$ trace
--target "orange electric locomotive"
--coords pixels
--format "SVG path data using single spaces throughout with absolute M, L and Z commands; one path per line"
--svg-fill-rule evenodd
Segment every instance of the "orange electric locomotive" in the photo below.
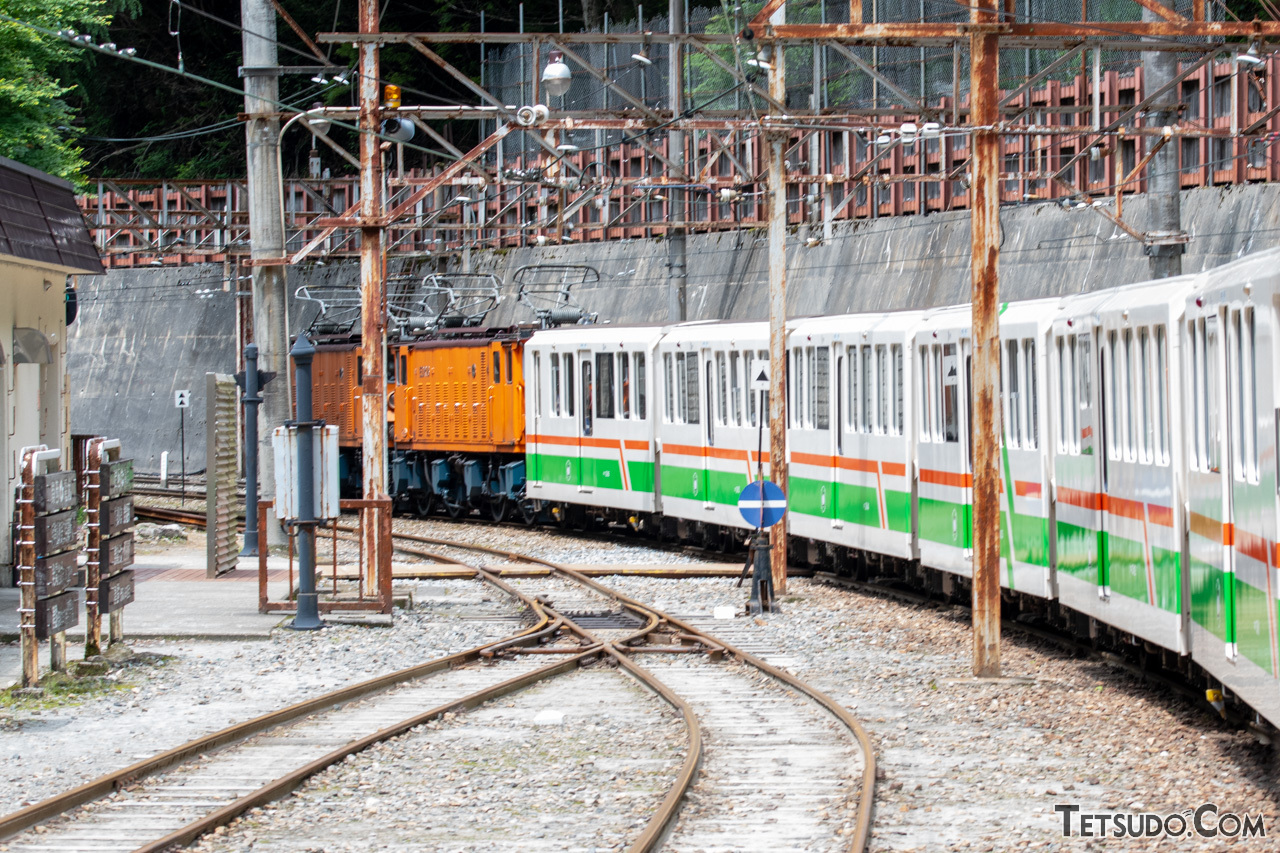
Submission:
M 572 285 L 598 281 L 598 273 L 590 267 L 542 265 L 520 268 L 513 278 L 518 301 L 532 311 L 537 322 L 499 327 L 483 326 L 484 319 L 501 300 L 501 282 L 496 276 L 476 274 L 431 274 L 407 292 L 393 292 L 388 298 L 389 340 L 386 354 L 389 464 L 389 490 L 401 509 L 425 516 L 438 509 L 455 518 L 476 509 L 500 521 L 515 509 L 530 523 L 537 518 L 538 506 L 524 497 L 525 453 L 523 343 L 538 329 L 568 323 L 586 323 L 595 319 L 572 300 Z M 351 332 L 359 317 L 358 293 L 349 289 L 301 288 L 298 298 L 318 305 L 319 313 L 309 332 L 318 350 L 312 366 L 316 417 L 339 427 L 341 477 L 348 492 L 360 490 L 363 348 L 358 334 Z

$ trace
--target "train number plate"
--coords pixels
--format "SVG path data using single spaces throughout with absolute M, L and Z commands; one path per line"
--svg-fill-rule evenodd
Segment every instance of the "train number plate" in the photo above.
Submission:
M 100 612 L 114 612 L 134 601 L 134 573 L 131 569 L 100 580 L 98 597 Z
M 110 539 L 104 539 L 101 543 L 99 572 L 101 578 L 118 572 L 132 565 L 134 561 L 134 539 L 132 533 L 125 533 Z
M 105 461 L 100 464 L 100 482 L 101 496 L 105 499 L 115 498 L 132 491 L 134 483 L 133 459 L 125 459 L 113 461 Z
M 111 537 L 123 533 L 133 526 L 135 518 L 134 507 L 134 498 L 131 494 L 116 499 L 102 502 L 100 508 L 100 536 L 105 537 Z
M 77 505 L 76 471 L 63 471 L 34 477 L 34 506 L 36 515 L 45 515 L 73 508 Z
M 36 517 L 33 531 L 37 556 L 48 556 L 59 553 L 75 546 L 78 542 L 74 522 L 74 511 L 69 510 L 49 515 Z
M 75 591 L 68 591 L 52 597 L 38 600 L 36 604 L 36 638 L 43 640 L 78 624 L 79 610 L 79 594 Z
M 38 558 L 35 564 L 35 574 L 36 594 L 38 598 L 44 598 L 59 594 L 71 587 L 78 585 L 78 551 L 68 551 L 54 556 Z

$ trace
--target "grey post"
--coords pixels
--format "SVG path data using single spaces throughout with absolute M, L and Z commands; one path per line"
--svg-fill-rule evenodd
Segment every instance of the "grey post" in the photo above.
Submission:
M 305 335 L 300 335 L 291 351 L 295 366 L 296 387 L 297 435 L 298 518 L 294 522 L 297 528 L 299 563 L 299 584 L 296 616 L 291 626 L 296 630 L 315 630 L 323 626 L 318 614 L 315 572 L 315 499 L 312 406 L 311 364 L 316 350 Z
M 259 391 L 258 346 L 250 342 L 244 350 L 246 368 L 242 381 L 243 394 L 241 399 L 245 410 L 244 464 L 246 487 L 245 512 L 245 541 L 240 557 L 258 556 L 259 544 L 258 515 L 258 406 L 262 401 Z
M 1151 279 L 1179 276 L 1182 272 L 1183 245 L 1174 241 L 1181 235 L 1180 208 L 1179 143 L 1167 144 L 1153 156 L 1147 170 L 1147 190 L 1149 209 L 1147 230 L 1153 242 L 1146 246 Z M 1178 74 L 1178 56 L 1161 50 L 1142 54 L 1144 89 L 1146 93 L 1155 92 L 1167 84 Z M 1178 122 L 1179 90 L 1175 87 L 1151 104 L 1145 122 L 1151 126 L 1172 126 Z M 1161 20 L 1153 11 L 1143 8 L 1142 19 L 1145 23 Z M 1173 0 L 1157 0 L 1164 6 L 1173 8 Z M 1153 145 L 1158 140 L 1147 136 L 1147 145 Z
M 687 320 L 687 291 L 686 230 L 681 224 L 667 231 L 668 255 L 668 321 L 681 322 Z M 673 119 L 679 118 L 684 108 L 684 73 L 683 52 L 680 44 L 674 41 L 669 44 L 668 99 Z M 689 179 L 684 175 L 685 138 L 682 130 L 670 130 L 668 134 L 668 156 L 675 168 L 674 180 L 683 183 Z M 669 219 L 682 224 L 686 218 L 685 205 L 686 192 L 682 189 L 672 189 L 668 191 Z M 669 30 L 672 35 L 685 32 L 685 0 L 669 0 Z
M 253 339 L 259 346 L 263 370 L 287 378 L 288 343 L 285 268 L 285 233 L 279 153 L 280 118 L 276 12 L 271 0 L 240 0 L 244 73 L 246 147 L 253 314 Z M 274 461 L 271 443 L 272 430 L 291 418 L 288 382 L 266 393 L 260 410 L 264 418 L 259 473 L 265 492 L 272 495 L 275 486 Z M 272 525 L 260 532 L 270 544 L 284 544 L 280 526 Z

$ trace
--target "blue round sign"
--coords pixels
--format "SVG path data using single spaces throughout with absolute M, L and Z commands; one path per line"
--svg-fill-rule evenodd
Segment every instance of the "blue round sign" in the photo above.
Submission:
M 771 481 L 753 481 L 743 488 L 740 494 L 738 505 L 741 515 L 752 528 L 767 528 L 779 523 L 786 511 L 786 497 L 781 488 Z

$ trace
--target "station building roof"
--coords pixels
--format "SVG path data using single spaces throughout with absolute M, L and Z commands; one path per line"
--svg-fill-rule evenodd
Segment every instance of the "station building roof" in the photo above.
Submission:
M 0 157 L 0 264 L 6 256 L 26 262 L 52 266 L 68 273 L 104 274 L 103 264 L 75 199 L 74 188 L 70 183 L 10 159 Z

